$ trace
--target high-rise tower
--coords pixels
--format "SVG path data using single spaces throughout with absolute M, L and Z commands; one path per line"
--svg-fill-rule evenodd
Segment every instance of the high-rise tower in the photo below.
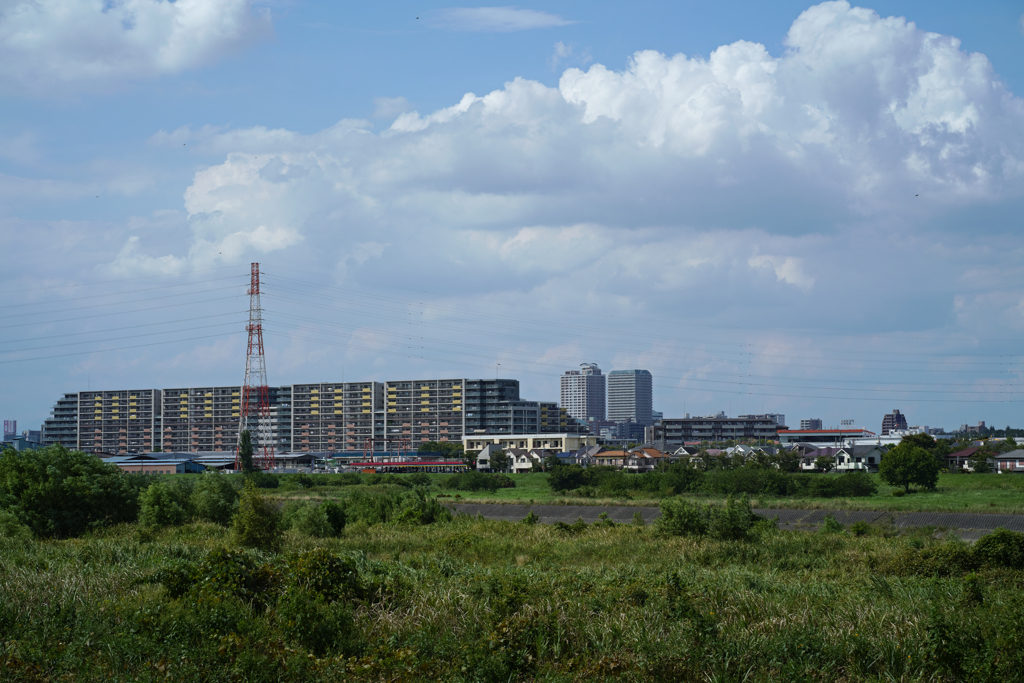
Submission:
M 271 469 L 276 465 L 273 439 L 272 441 L 269 393 L 266 370 L 262 330 L 262 311 L 260 299 L 259 263 L 251 263 L 251 281 L 248 293 L 250 297 L 250 311 L 248 328 L 248 342 L 244 382 L 241 388 L 241 401 L 238 443 L 240 443 L 243 431 L 248 430 L 252 440 L 254 465 L 259 469 Z
M 583 363 L 579 371 L 566 371 L 561 377 L 561 407 L 565 409 L 570 416 L 583 420 L 604 420 L 606 412 L 605 407 L 606 390 L 605 377 L 596 363 Z
M 608 374 L 608 419 L 616 423 L 633 422 L 645 426 L 653 425 L 652 412 L 652 375 L 648 370 L 614 370 Z

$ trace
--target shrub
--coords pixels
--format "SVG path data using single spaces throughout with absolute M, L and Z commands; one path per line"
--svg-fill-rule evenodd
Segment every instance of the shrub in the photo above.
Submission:
M 571 465 L 560 465 L 550 468 L 547 483 L 552 490 L 558 492 L 562 492 L 576 489 L 584 485 L 586 472 L 583 467 L 573 464 Z
M 851 525 L 850 530 L 855 536 L 864 536 L 870 533 L 871 527 L 869 523 L 863 520 L 860 520 Z
M 303 473 L 299 473 L 292 476 L 292 481 L 300 487 L 308 489 L 315 485 L 313 478 L 309 474 Z
M 407 477 L 408 482 L 416 486 L 429 486 L 431 483 L 431 477 L 425 472 L 417 472 Z
M 329 601 L 335 601 L 345 597 L 352 597 L 361 594 L 361 586 L 357 566 L 353 559 L 333 554 L 323 548 L 316 548 L 296 555 L 289 562 L 290 573 L 295 585 L 320 595 Z
M 356 633 L 350 609 L 342 602 L 329 603 L 322 595 L 301 587 L 290 587 L 281 596 L 277 605 L 276 614 L 278 625 L 287 636 L 320 657 L 339 651 L 353 651 L 356 641 Z
M 226 549 L 211 550 L 199 563 L 181 563 L 156 572 L 153 578 L 164 585 L 171 597 L 177 598 L 191 592 L 203 592 L 213 596 L 230 596 L 258 604 L 265 602 L 266 594 L 275 589 L 281 578 L 269 565 L 261 565 L 245 552 Z
M 256 470 L 245 477 L 246 482 L 252 482 L 257 488 L 271 489 L 275 489 L 279 487 L 280 483 L 280 479 L 279 475 L 271 474 Z
M 426 525 L 434 523 L 451 521 L 452 517 L 450 510 L 444 507 L 434 497 L 428 497 L 422 488 L 402 494 L 398 502 L 393 519 L 397 523 Z
M 828 534 L 844 533 L 844 526 L 832 515 L 827 515 L 819 529 L 820 533 Z
M 664 500 L 660 502 L 661 515 L 655 522 L 655 529 L 659 534 L 673 536 L 700 536 L 708 534 L 709 524 L 709 507 L 677 498 Z M 639 510 L 634 516 L 634 524 L 639 514 Z M 643 524 L 642 516 L 639 522 Z
M 28 526 L 27 526 L 20 521 L 16 514 L 8 510 L 0 509 L 0 538 L 32 539 L 32 533 Z
M 292 528 L 304 535 L 319 538 L 334 537 L 335 531 L 322 505 L 306 504 L 297 509 L 292 521 Z
M 885 572 L 904 576 L 949 576 L 974 571 L 978 565 L 976 556 L 968 546 L 958 539 L 951 539 L 942 544 L 920 549 L 912 546 L 879 567 Z
M 323 505 L 324 512 L 334 532 L 334 535 L 340 535 L 346 524 L 346 515 L 344 507 L 339 503 L 335 501 L 326 501 Z
M 152 483 L 139 497 L 140 508 L 139 521 L 142 526 L 150 529 L 167 526 L 177 526 L 190 521 L 192 514 L 189 498 L 188 487 L 182 485 L 182 480 L 170 481 L 163 480 Z
M 722 509 L 689 502 L 682 499 L 670 499 L 661 502 L 662 515 L 654 522 L 658 533 L 666 535 L 689 536 L 710 535 L 719 540 L 745 540 L 749 538 L 757 522 L 763 518 L 753 514 L 749 500 L 746 496 L 737 501 L 730 496 Z
M 1002 567 L 1019 570 L 1024 568 L 1024 534 L 1010 531 L 1003 528 L 999 528 L 984 536 L 975 543 L 973 549 L 974 554 L 980 564 L 985 566 Z
M 720 469 L 707 473 L 704 480 L 704 487 L 708 492 L 728 495 L 749 494 L 764 494 L 782 496 L 791 494 L 796 491 L 796 486 L 792 477 L 774 468 L 763 468 L 755 466 L 744 466 L 732 470 Z
M 535 514 L 533 510 L 531 509 L 526 517 L 522 520 L 521 520 L 523 524 L 529 525 L 533 525 L 538 524 L 540 520 L 539 516 Z
M 453 475 L 445 480 L 445 488 L 463 491 L 495 491 L 500 488 L 515 488 L 515 481 L 505 474 L 488 474 L 473 470 L 464 472 Z
M 18 452 L 8 448 L 0 457 L 0 508 L 7 508 L 36 535 L 42 537 L 67 537 L 80 535 L 89 529 L 137 520 L 139 487 L 149 480 L 125 476 L 116 466 L 105 463 L 95 456 L 76 451 L 69 451 L 58 445 L 41 449 Z
M 735 500 L 730 496 L 727 500 L 724 509 L 712 509 L 709 527 L 710 535 L 719 540 L 747 540 L 760 517 L 753 513 L 749 499 L 744 495 L 739 501 Z
M 231 481 L 225 476 L 215 471 L 204 474 L 194 486 L 190 501 L 193 510 L 196 517 L 202 520 L 227 526 L 237 508 L 238 502 L 238 494 Z
M 282 542 L 282 516 L 277 507 L 265 499 L 251 479 L 247 479 L 245 486 L 240 495 L 238 510 L 233 520 L 233 531 L 234 541 L 241 546 L 257 548 L 262 550 L 275 551 L 279 550 Z

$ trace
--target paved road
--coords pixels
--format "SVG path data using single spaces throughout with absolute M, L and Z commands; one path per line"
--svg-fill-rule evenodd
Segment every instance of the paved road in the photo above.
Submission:
M 756 509 L 755 513 L 777 520 L 780 528 L 788 530 L 808 530 L 817 528 L 827 515 L 832 515 L 842 524 L 849 525 L 861 520 L 871 523 L 891 524 L 898 528 L 928 526 L 941 527 L 953 530 L 965 540 L 973 540 L 999 527 L 1024 533 L 1024 515 L 999 514 L 914 512 L 845 511 L 774 509 Z M 571 523 L 580 518 L 589 523 L 596 521 L 602 512 L 617 523 L 631 523 L 637 511 L 648 525 L 661 515 L 657 507 L 541 505 L 497 504 L 450 504 L 455 512 L 497 520 L 520 521 L 532 511 L 540 517 L 540 522 L 549 524 L 559 521 Z

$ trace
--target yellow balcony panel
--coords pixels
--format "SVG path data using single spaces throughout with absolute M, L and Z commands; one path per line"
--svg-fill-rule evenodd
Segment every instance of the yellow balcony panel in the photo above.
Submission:
M 397 412 L 397 409 L 393 408 L 389 408 L 388 411 L 389 413 L 393 413 Z
M 137 419 L 137 416 L 135 415 L 131 415 L 130 414 L 129 419 L 133 419 L 131 420 Z
M 241 392 L 234 391 L 236 392 L 232 392 L 232 396 L 239 396 L 239 393 Z
M 428 408 L 421 408 L 421 412 L 428 412 L 431 410 Z
M 365 388 L 362 388 L 362 392 L 366 393 L 371 392 L 371 388 L 367 387 L 363 387 Z
M 425 405 L 431 403 L 427 400 L 422 400 L 421 403 L 421 405 Z
M 235 412 L 233 414 L 232 412 L 232 417 L 238 417 L 240 416 L 239 413 Z
M 316 415 L 320 414 L 319 413 L 319 411 L 317 410 L 310 410 L 311 414 Z
M 455 404 L 459 404 L 461 403 L 461 399 L 453 399 L 453 403 Z
M 456 411 L 460 411 L 461 409 L 461 407 L 459 406 L 453 406 L 453 410 Z
M 310 389 L 310 393 L 319 393 L 319 389 L 313 388 L 314 389 Z
M 365 413 L 371 413 L 371 410 L 367 409 L 363 409 L 362 412 Z
M 344 412 L 340 409 L 335 409 L 334 412 L 334 414 L 338 415 L 343 413 Z
M 132 399 L 137 399 L 137 395 L 130 395 L 129 398 Z

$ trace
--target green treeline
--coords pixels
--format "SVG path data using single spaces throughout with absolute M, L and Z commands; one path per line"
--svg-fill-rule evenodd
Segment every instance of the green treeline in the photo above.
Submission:
M 762 495 L 821 498 L 870 496 L 877 492 L 877 486 L 867 472 L 857 471 L 837 475 L 803 474 L 782 471 L 773 467 L 750 464 L 728 469 L 718 468 L 705 471 L 677 463 L 668 467 L 645 473 L 630 473 L 611 467 L 583 467 L 576 465 L 552 464 L 549 470 L 549 484 L 554 491 L 575 493 L 585 497 L 618 497 L 640 492 L 666 497 L 686 493 L 701 493 L 727 495 Z

